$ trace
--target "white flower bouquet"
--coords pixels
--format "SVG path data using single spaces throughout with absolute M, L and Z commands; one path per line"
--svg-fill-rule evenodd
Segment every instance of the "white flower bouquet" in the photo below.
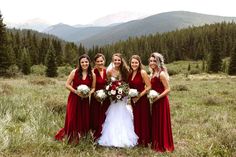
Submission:
M 86 85 L 82 84 L 81 86 L 80 84 L 77 88 L 78 93 L 79 93 L 83 96 L 88 96 L 89 92 L 90 92 L 90 88 Z
M 130 97 L 134 97 L 138 96 L 139 92 L 138 93 L 137 89 L 129 89 L 128 97 L 129 96 Z
M 106 98 L 107 98 L 107 94 L 106 94 L 105 90 L 101 89 L 99 90 L 97 90 L 94 94 L 94 95 L 99 102 L 101 102 L 101 105 Z
M 152 104 L 154 99 L 157 97 L 158 97 L 159 93 L 157 91 L 153 90 L 149 90 L 148 94 L 147 95 L 147 96 L 149 100 L 150 104 Z

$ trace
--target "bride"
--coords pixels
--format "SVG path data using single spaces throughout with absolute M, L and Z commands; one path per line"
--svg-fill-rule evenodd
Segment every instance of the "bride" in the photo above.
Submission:
M 98 144 L 104 146 L 125 147 L 132 147 L 136 145 L 137 143 L 138 137 L 135 133 L 134 130 L 133 121 L 132 116 L 133 118 L 132 112 L 129 111 L 127 107 L 127 97 L 123 98 L 123 99 L 116 102 L 112 101 L 106 113 L 106 118 L 104 123 L 103 124 L 102 134 L 100 138 L 98 140 Z M 108 79 L 112 80 L 116 79 L 117 80 L 127 81 L 128 70 L 127 66 L 120 53 L 116 53 L 112 55 L 112 60 L 113 68 L 112 66 L 110 70 L 108 67 L 108 74 L 107 72 Z

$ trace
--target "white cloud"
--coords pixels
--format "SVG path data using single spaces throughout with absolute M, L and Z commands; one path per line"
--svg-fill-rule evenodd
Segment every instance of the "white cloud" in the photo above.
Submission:
M 64 0 L 0 0 L 0 9 L 5 21 L 12 22 L 16 22 L 20 23 L 30 19 L 39 18 L 49 21 L 50 24 L 55 24 L 60 22 L 72 25 L 77 24 L 88 24 L 101 17 L 111 14 L 124 11 L 149 14 L 155 14 L 163 12 L 181 10 L 189 11 L 208 14 L 214 15 L 231 16 L 236 17 L 236 10 L 233 6 L 233 0 L 217 0 L 219 1 L 211 0 L 197 0 L 199 1 L 191 0 L 126 0 Z

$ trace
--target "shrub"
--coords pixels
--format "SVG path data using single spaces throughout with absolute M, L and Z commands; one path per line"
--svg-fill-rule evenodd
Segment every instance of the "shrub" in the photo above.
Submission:
M 200 74 L 202 72 L 198 69 L 192 69 L 192 71 L 191 69 L 189 73 L 192 74 Z
M 59 99 L 55 98 L 51 98 L 51 99 L 46 100 L 45 104 L 44 102 L 45 107 L 49 109 L 51 112 L 56 113 L 65 113 L 66 107 L 66 102 L 63 101 Z
M 169 67 L 168 72 L 168 73 L 170 76 L 175 75 L 179 73 L 179 71 L 175 69 L 170 69 Z
M 58 67 L 58 74 L 60 77 L 63 76 L 68 76 L 73 69 L 70 65 L 66 65 L 64 66 Z
M 39 65 L 33 65 L 31 68 L 31 73 L 37 75 L 43 75 L 41 76 L 45 75 L 46 66 L 45 66 L 41 64 Z
M 224 101 L 218 97 L 214 96 L 208 96 L 203 99 L 203 103 L 206 105 L 211 105 L 209 106 L 214 105 L 219 105 Z
M 189 91 L 189 88 L 185 85 L 179 84 L 181 85 L 176 85 L 171 88 L 175 91 Z
M 20 71 L 17 65 L 12 65 L 7 69 L 6 74 L 6 76 L 9 77 L 15 77 L 19 75 L 20 75 Z

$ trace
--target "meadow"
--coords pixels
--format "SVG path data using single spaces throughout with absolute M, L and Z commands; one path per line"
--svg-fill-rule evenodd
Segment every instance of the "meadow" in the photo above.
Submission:
M 67 141 L 59 142 L 54 140 L 55 133 L 64 125 L 67 97 L 69 93 L 65 88 L 66 75 L 55 78 L 48 78 L 38 75 L 21 76 L 14 78 L 0 78 L 0 156 L 32 156 L 36 157 L 43 156 L 60 156 L 64 157 L 87 156 L 95 157 L 99 156 L 110 157 L 124 157 L 128 156 L 141 157 L 156 156 L 160 157 L 164 156 L 177 157 L 189 157 L 206 156 L 227 157 L 236 156 L 236 77 L 225 75 L 227 74 L 211 74 L 201 73 L 192 75 L 181 72 L 170 77 L 171 92 L 169 96 L 171 108 L 172 127 L 173 131 L 175 150 L 173 153 L 158 153 L 148 148 L 136 147 L 131 149 L 127 148 L 120 149 L 116 148 L 101 147 L 94 143 L 90 135 L 81 139 L 79 145 L 73 145 L 67 144 Z

